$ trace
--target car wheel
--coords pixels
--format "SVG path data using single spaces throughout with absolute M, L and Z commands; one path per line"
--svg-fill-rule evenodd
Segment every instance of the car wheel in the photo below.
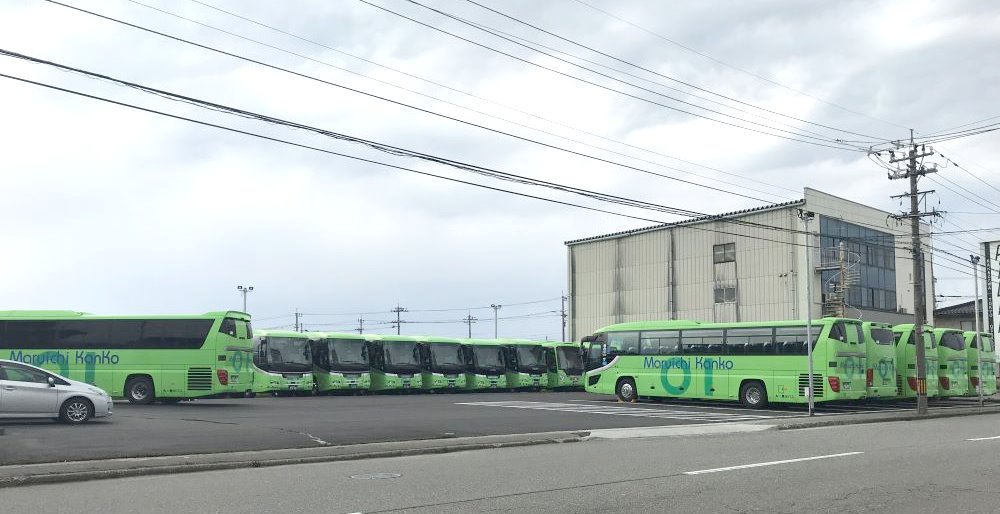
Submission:
M 150 404 L 154 399 L 154 390 L 152 381 L 146 377 L 133 377 L 126 382 L 125 389 L 125 396 L 130 403 L 137 404 Z
M 635 402 L 638 398 L 636 386 L 634 380 L 631 378 L 624 378 L 617 383 L 616 388 L 616 395 L 620 401 L 627 402 Z
M 94 411 L 93 405 L 86 399 L 78 397 L 74 397 L 64 402 L 60 409 L 60 419 L 67 424 L 79 424 L 84 423 L 93 417 Z
M 768 404 L 766 389 L 762 383 L 755 381 L 751 381 L 743 384 L 740 390 L 740 401 L 743 406 L 754 409 L 759 409 L 764 407 Z

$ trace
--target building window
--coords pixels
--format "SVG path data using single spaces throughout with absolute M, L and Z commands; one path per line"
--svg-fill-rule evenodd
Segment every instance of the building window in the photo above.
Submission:
M 849 270 L 852 277 L 856 277 L 849 286 L 845 299 L 847 304 L 857 308 L 887 311 L 897 311 L 896 292 L 895 239 L 892 234 L 822 215 L 820 222 L 820 230 L 823 264 L 824 268 L 821 274 L 824 296 L 830 294 L 840 280 L 839 272 L 836 268 L 841 242 L 848 255 L 845 260 L 856 262 Z
M 713 250 L 713 262 L 716 263 L 735 262 L 736 258 L 735 243 L 714 245 Z
M 717 287 L 714 291 L 714 299 L 715 303 L 732 303 L 736 302 L 736 287 Z

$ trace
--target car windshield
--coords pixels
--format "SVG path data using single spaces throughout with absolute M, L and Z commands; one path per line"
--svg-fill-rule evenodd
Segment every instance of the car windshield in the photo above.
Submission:
M 311 367 L 312 361 L 309 344 L 308 340 L 296 338 L 278 337 L 269 337 L 267 340 L 267 361 L 271 364 L 277 366 L 286 366 L 290 365 L 298 367 Z
M 543 348 L 538 345 L 519 345 L 515 347 L 518 359 L 518 363 L 520 367 L 525 369 L 541 367 L 544 361 Z
M 877 344 L 882 345 L 892 345 L 894 341 L 894 335 L 890 329 L 880 328 L 871 328 L 871 334 L 872 338 Z
M 328 341 L 331 363 L 351 365 L 368 365 L 367 353 L 365 350 L 365 343 L 363 340 L 341 339 Z
M 582 360 L 579 349 L 574 347 L 557 347 L 558 364 L 561 369 L 565 371 L 581 371 L 583 367 Z
M 419 364 L 415 342 L 386 342 L 384 346 L 385 359 L 387 364 L 391 366 L 417 366 Z
M 503 363 L 500 356 L 500 347 L 477 346 L 473 348 L 473 350 L 476 360 L 477 365 L 481 368 L 495 368 L 499 369 L 503 367 Z
M 435 369 L 460 369 L 465 366 L 460 344 L 441 343 L 430 343 L 430 347 L 433 365 Z

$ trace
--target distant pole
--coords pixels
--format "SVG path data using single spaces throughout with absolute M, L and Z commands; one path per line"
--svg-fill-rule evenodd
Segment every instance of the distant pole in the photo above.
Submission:
M 300 332 L 300 326 L 301 328 L 300 322 L 300 318 L 302 314 L 298 312 L 297 307 L 294 314 L 295 320 L 294 329 L 296 332 Z
M 357 330 L 359 334 L 362 334 L 364 329 L 364 324 L 363 326 L 364 321 L 363 318 L 359 318 L 358 320 L 359 322 L 359 326 Z
M 478 318 L 471 316 L 471 313 L 469 313 L 466 318 L 465 317 L 463 321 L 468 325 L 468 338 L 472 339 L 471 338 L 471 326 L 474 322 L 478 320 Z
M 402 312 L 408 312 L 407 308 L 401 307 L 398 303 L 396 307 L 390 311 L 396 313 L 397 318 L 396 323 L 397 335 L 401 335 L 401 316 L 400 318 Z
M 494 339 L 498 339 L 498 312 L 502 305 L 498 304 L 491 304 L 491 307 L 494 311 Z
M 802 220 L 805 228 L 806 276 L 807 283 L 806 286 L 807 299 L 806 313 L 807 317 L 806 321 L 807 337 L 806 345 L 807 349 L 808 373 L 809 378 L 807 390 L 808 406 L 808 416 L 814 416 L 814 378 L 813 373 L 814 369 L 812 351 L 812 296 L 811 287 L 813 274 L 811 267 L 811 257 L 812 249 L 810 242 L 809 222 L 814 218 L 814 213 L 799 209 L 799 216 Z
M 243 302 L 243 308 L 242 312 L 247 313 L 247 294 L 255 289 L 253 286 L 248 286 L 238 285 L 237 290 L 242 294 Z
M 979 300 L 978 273 L 978 265 L 981 258 L 977 255 L 970 255 L 970 260 L 972 264 L 974 275 L 974 291 L 975 295 L 974 300 L 975 328 L 975 336 L 977 360 L 977 373 L 978 377 L 977 382 L 979 403 L 980 407 L 984 407 L 983 384 L 982 341 L 981 336 Z
M 566 341 L 566 328 L 567 320 L 566 303 L 568 300 L 568 296 L 562 295 L 561 298 L 561 312 L 562 332 L 561 341 Z

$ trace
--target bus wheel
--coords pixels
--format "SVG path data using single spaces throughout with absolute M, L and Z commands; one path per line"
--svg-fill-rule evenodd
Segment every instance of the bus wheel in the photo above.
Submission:
M 126 382 L 125 389 L 125 396 L 130 403 L 137 404 L 148 404 L 152 402 L 154 398 L 154 390 L 152 382 L 148 377 L 132 377 Z
M 616 386 L 616 394 L 619 400 L 623 402 L 635 402 L 637 399 L 637 391 L 635 383 L 632 378 L 625 378 L 620 380 L 619 380 Z
M 748 381 L 741 386 L 740 393 L 740 401 L 743 406 L 748 408 L 757 409 L 765 407 L 768 403 L 766 390 L 763 384 L 757 381 Z

